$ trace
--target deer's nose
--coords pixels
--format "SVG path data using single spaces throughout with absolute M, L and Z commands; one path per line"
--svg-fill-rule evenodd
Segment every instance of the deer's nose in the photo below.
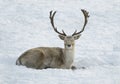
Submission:
M 69 44 L 66 46 L 71 47 L 71 45 Z

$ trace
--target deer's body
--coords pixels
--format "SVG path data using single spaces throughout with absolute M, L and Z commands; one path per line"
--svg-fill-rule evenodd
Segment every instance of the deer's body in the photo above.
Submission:
M 53 47 L 37 47 L 39 48 L 34 48 L 29 50 L 25 52 L 20 56 L 16 62 L 17 65 L 22 65 L 32 68 L 38 69 L 51 68 L 65 68 L 63 69 L 67 68 L 67 69 L 71 68 L 73 61 L 74 54 L 72 53 L 74 53 L 73 50 L 64 50 L 63 48 Z M 66 55 L 68 56 L 65 56 Z
M 73 65 L 74 58 L 74 54 L 75 40 L 79 39 L 79 38 L 81 34 L 79 33 L 83 32 L 87 22 L 88 12 L 84 10 L 82 10 L 83 13 L 85 18 L 85 22 L 83 27 L 81 31 L 77 32 L 76 30 L 71 36 L 67 36 L 63 30 L 61 31 L 64 33 L 59 32 L 55 26 L 54 25 L 54 21 L 53 19 L 56 12 L 56 10 L 52 15 L 52 10 L 50 13 L 50 17 L 51 23 L 55 32 L 57 32 L 59 34 L 59 38 L 64 41 L 64 48 L 54 47 L 40 47 L 31 49 L 25 52 L 17 59 L 16 64 L 19 65 L 23 65 L 27 67 L 38 69 L 53 68 L 54 68 L 70 69 L 70 68 L 74 69 L 76 67 L 71 66 Z

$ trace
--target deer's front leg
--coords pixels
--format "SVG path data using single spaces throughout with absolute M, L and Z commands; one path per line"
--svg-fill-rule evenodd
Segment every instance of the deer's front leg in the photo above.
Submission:
M 77 69 L 76 66 L 71 66 L 72 71 L 73 70 Z

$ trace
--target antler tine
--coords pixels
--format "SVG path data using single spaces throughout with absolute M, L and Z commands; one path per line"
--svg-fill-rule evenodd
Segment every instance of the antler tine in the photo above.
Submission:
M 77 30 L 71 35 L 73 36 L 79 34 L 83 32 L 88 21 L 89 14 L 88 16 L 89 12 L 85 11 L 87 10 L 81 9 L 82 12 L 84 16 L 84 20 L 85 19 L 83 27 L 81 31 L 77 32 Z
M 61 35 L 62 35 L 66 36 L 65 32 L 62 30 L 63 33 L 60 33 L 54 25 L 54 17 L 56 13 L 56 10 L 55 12 L 51 11 L 50 12 L 50 20 L 53 28 L 55 32 Z M 53 13 L 52 14 L 52 12 L 53 12 Z
M 55 13 L 56 15 L 56 10 L 52 15 L 52 11 L 50 11 L 50 18 L 52 26 L 55 28 L 54 23 L 54 19 L 53 21 L 54 18 Z

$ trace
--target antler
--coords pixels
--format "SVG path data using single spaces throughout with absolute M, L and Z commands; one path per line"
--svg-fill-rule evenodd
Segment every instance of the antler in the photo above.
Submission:
M 85 11 L 87 10 L 82 9 L 81 10 L 83 14 L 85 19 L 83 27 L 81 31 L 77 32 L 77 30 L 75 30 L 75 32 L 71 35 L 73 36 L 79 34 L 83 32 L 88 21 L 89 14 L 88 16 L 89 12 Z
M 66 35 L 63 29 L 62 32 L 64 33 L 59 32 L 55 26 L 54 25 L 54 17 L 56 13 L 56 10 L 55 12 L 51 11 L 50 12 L 50 18 L 49 16 L 51 23 L 51 24 L 55 32 L 61 35 L 67 36 Z M 53 13 L 52 14 L 52 12 L 53 12 Z

